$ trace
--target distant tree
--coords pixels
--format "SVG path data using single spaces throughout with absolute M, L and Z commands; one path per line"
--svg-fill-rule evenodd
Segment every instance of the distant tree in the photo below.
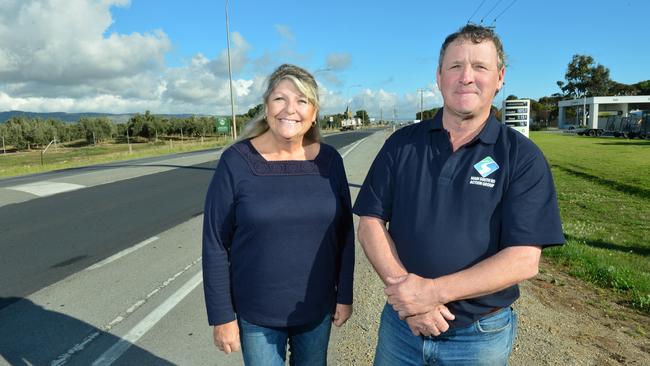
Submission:
M 650 80 L 646 80 L 635 84 L 634 85 L 638 91 L 638 95 L 650 95 Z
M 128 127 L 129 134 L 131 137 L 140 136 L 148 138 L 149 137 L 145 120 L 143 116 L 137 113 L 131 117 L 127 123 Z
M 203 138 L 209 135 L 214 134 L 216 123 L 216 118 L 212 117 L 202 116 L 193 119 L 195 126 L 195 134 Z
M 369 117 L 367 111 L 363 110 L 359 110 L 355 112 L 355 117 L 361 119 L 365 125 L 369 123 Z
M 254 107 L 249 109 L 247 113 L 243 116 L 249 117 L 251 119 L 255 117 L 261 112 L 264 110 L 264 106 L 263 104 L 259 104 Z
M 562 101 L 562 95 L 558 93 L 549 96 L 543 97 L 538 100 L 538 102 L 541 106 L 541 110 L 539 118 L 543 120 L 550 124 L 551 121 L 557 120 L 559 111 L 558 104 L 561 99 Z
M 422 113 L 418 112 L 416 112 L 416 119 L 421 120 L 425 120 L 434 118 L 436 113 L 437 113 L 440 108 L 438 107 L 434 107 L 434 108 L 427 110 L 422 111 Z
M 510 94 L 512 95 L 508 95 L 510 96 L 506 97 L 506 100 L 516 100 L 521 99 L 518 96 L 514 95 Z
M 617 96 L 631 96 L 641 94 L 635 85 L 630 85 L 616 82 L 612 80 L 610 91 L 611 94 Z
M 609 69 L 599 64 L 595 64 L 593 57 L 586 55 L 580 55 L 576 54 L 568 65 L 565 75 L 565 81 L 558 81 L 557 83 L 565 97 L 575 98 L 583 96 L 587 96 L 608 95 L 610 91 L 612 81 L 609 76 Z
M 93 143 L 102 142 L 115 137 L 116 127 L 107 117 L 94 118 L 80 117 L 79 123 L 84 131 L 85 137 L 88 143 Z
M 6 135 L 5 137 L 6 139 L 5 143 L 12 145 L 17 149 L 21 149 L 28 148 L 29 143 L 23 134 L 23 130 L 25 118 L 21 117 L 13 117 L 5 123 Z

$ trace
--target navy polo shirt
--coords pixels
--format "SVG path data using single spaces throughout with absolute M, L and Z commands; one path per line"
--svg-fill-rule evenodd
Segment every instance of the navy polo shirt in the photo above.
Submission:
M 453 152 L 448 132 L 443 128 L 441 110 L 432 119 L 397 130 L 386 142 L 373 162 L 355 203 L 353 211 L 356 215 L 376 217 L 388 222 L 388 230 L 394 242 L 399 258 L 409 272 L 427 278 L 435 278 L 468 268 L 509 246 L 525 245 L 550 246 L 564 243 L 564 239 L 554 185 L 549 167 L 539 148 L 518 132 L 502 124 L 491 114 L 480 133 L 470 142 Z M 499 292 L 477 298 L 454 302 L 447 305 L 456 318 L 450 326 L 457 327 L 469 324 L 495 308 L 509 306 L 519 297 L 519 290 L 516 285 Z

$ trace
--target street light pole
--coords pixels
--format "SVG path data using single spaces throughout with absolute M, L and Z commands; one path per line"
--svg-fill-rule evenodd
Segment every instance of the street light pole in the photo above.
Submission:
M 426 90 L 422 88 L 418 88 L 420 89 L 416 89 L 420 92 L 420 121 L 424 120 L 423 115 L 423 92 Z
M 226 26 L 227 44 L 228 67 L 230 90 L 231 107 L 232 121 L 232 133 L 233 139 L 237 138 L 236 122 L 236 118 L 234 106 L 233 84 L 232 80 L 231 61 L 230 49 L 229 30 L 228 4 L 228 0 L 226 0 L 225 5 Z

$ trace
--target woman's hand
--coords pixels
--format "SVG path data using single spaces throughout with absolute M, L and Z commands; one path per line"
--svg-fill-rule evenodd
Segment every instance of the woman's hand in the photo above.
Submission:
M 335 312 L 332 319 L 334 325 L 338 327 L 342 326 L 351 316 L 353 311 L 352 305 L 338 304 L 337 302 Z
M 238 325 L 236 320 L 231 321 L 231 322 L 215 326 L 213 332 L 214 343 L 217 348 L 227 354 L 239 351 L 241 347 L 240 342 L 239 330 Z

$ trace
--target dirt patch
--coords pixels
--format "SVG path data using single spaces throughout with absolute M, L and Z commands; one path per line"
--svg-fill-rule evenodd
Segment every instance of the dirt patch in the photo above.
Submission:
M 510 361 L 513 366 L 552 365 L 650 365 L 650 317 L 646 315 L 618 304 L 618 298 L 611 292 L 596 288 L 570 276 L 543 259 L 538 277 L 521 284 L 521 296 L 514 306 L 519 316 L 518 334 Z M 379 323 L 379 316 L 385 300 L 382 295 L 383 285 L 362 253 L 357 253 L 357 266 L 355 270 L 355 301 L 353 317 L 344 327 L 335 331 L 336 365 L 372 365 Z
M 650 318 L 646 315 L 618 304 L 618 298 L 609 291 L 598 289 L 566 274 L 560 269 L 543 260 L 540 273 L 536 278 L 521 284 L 522 297 L 514 304 L 520 319 L 519 331 L 511 361 L 511 365 L 650 365 Z

